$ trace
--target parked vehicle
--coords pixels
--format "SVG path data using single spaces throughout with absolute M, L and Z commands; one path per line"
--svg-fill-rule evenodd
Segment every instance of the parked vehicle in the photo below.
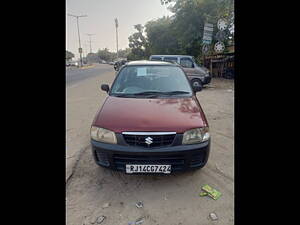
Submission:
M 177 63 L 182 66 L 189 79 L 191 82 L 192 86 L 202 86 L 211 82 L 211 75 L 208 69 L 202 66 L 199 66 L 195 61 L 193 56 L 183 55 L 151 55 L 149 59 L 151 60 L 166 61 L 173 62 Z
M 117 72 L 119 70 L 121 66 L 125 65 L 126 62 L 127 64 L 127 60 L 118 60 L 120 61 L 116 61 L 114 64 L 114 68 Z
M 79 65 L 77 61 L 69 61 L 67 65 L 68 66 L 78 66 Z
M 111 88 L 106 84 L 101 84 L 101 89 L 109 93 L 101 108 L 95 116 L 90 129 L 92 152 L 95 162 L 101 166 L 130 173 L 162 173 L 166 174 L 190 169 L 201 168 L 207 163 L 210 150 L 210 136 L 208 123 L 195 93 L 201 90 L 201 86 L 191 86 L 186 75 L 181 66 L 167 62 L 147 61 L 132 61 L 124 65 L 117 74 Z

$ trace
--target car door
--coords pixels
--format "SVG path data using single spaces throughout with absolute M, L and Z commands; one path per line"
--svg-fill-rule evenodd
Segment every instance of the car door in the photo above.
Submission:
M 194 77 L 198 77 L 200 76 L 199 72 L 196 68 L 194 64 L 194 63 L 191 58 L 187 57 L 181 57 L 180 60 L 180 64 L 183 68 L 183 69 L 186 73 L 189 79 L 192 79 Z

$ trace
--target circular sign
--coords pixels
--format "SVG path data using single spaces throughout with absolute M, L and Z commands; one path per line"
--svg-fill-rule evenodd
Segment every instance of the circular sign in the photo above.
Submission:
M 215 52 L 218 52 L 219 53 L 224 51 L 225 49 L 225 45 L 221 42 L 217 42 L 214 47 Z
M 217 25 L 218 29 L 222 31 L 226 29 L 228 24 L 227 25 L 227 21 L 223 19 L 219 19 L 217 23 Z

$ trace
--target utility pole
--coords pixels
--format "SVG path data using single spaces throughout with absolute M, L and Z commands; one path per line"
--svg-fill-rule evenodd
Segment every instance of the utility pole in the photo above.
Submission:
M 80 39 L 79 24 L 78 19 L 81 17 L 87 17 L 87 15 L 82 15 L 78 16 L 76 15 L 68 14 L 68 16 L 71 16 L 76 18 L 77 20 L 78 37 L 79 41 L 79 47 L 78 51 L 79 49 L 80 59 L 80 66 L 84 65 L 83 64 L 82 59 L 82 49 Z
M 92 53 L 91 39 L 91 36 L 96 34 L 87 34 L 89 37 L 90 49 L 90 53 Z
M 116 32 L 116 38 L 117 52 L 117 60 L 119 58 L 118 53 L 118 22 L 117 18 L 115 18 L 115 22 Z
M 85 47 L 83 48 L 85 51 L 85 57 L 87 63 L 88 61 L 88 56 L 87 58 L 88 54 L 89 44 L 84 43 L 83 46 Z

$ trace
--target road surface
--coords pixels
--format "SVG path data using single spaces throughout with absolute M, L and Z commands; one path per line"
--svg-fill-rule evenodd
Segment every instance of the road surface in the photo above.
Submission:
M 94 64 L 90 67 L 84 68 L 70 67 L 66 68 L 66 82 L 67 86 L 72 84 L 77 83 L 86 79 L 93 77 L 98 76 L 106 72 L 114 70 L 112 65 L 104 64 Z

